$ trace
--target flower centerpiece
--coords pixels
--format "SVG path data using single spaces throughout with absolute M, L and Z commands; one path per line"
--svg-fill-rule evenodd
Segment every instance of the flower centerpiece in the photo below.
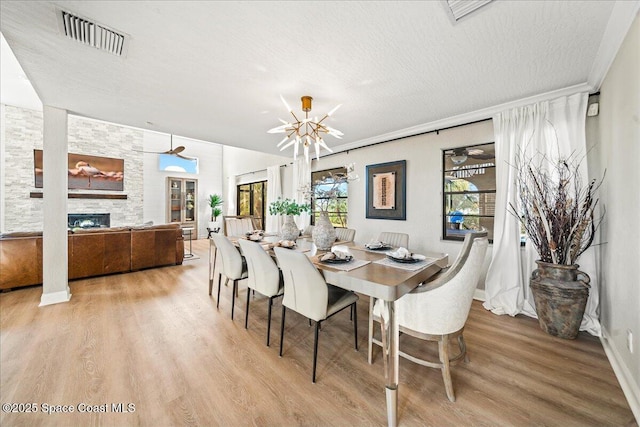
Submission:
M 281 238 L 284 240 L 295 240 L 299 235 L 299 230 L 293 219 L 293 216 L 297 216 L 304 212 L 310 212 L 311 208 L 309 204 L 299 204 L 293 200 L 287 198 L 285 199 L 278 198 L 278 200 L 273 202 L 269 205 L 269 213 L 272 215 L 285 215 L 286 217 L 281 229 Z
M 320 214 L 316 221 L 312 234 L 313 239 L 317 248 L 323 250 L 329 250 L 336 239 L 336 233 L 333 225 L 329 217 L 329 210 L 331 210 L 341 221 L 344 226 L 346 226 L 346 220 L 341 217 L 342 210 L 338 199 L 346 190 L 346 183 L 359 180 L 358 176 L 355 172 L 355 164 L 352 163 L 344 166 L 346 172 L 335 173 L 331 173 L 314 183 L 314 195 L 315 205 L 320 212 Z
M 585 184 L 580 174 L 581 158 L 577 158 L 575 153 L 555 161 L 540 153 L 528 155 L 522 150 L 514 166 L 516 173 L 517 203 L 509 203 L 509 211 L 517 217 L 539 256 L 538 267 L 532 274 L 530 283 L 541 328 L 552 335 L 572 339 L 577 336 L 588 298 L 590 278 L 587 274 L 578 270 L 577 260 L 592 244 L 602 217 L 596 217 L 597 200 L 595 193 L 602 182 L 594 179 Z

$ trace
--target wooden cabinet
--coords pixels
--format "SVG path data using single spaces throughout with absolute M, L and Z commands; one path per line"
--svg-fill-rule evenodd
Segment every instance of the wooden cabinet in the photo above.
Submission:
M 193 227 L 197 231 L 197 207 L 198 203 L 197 196 L 197 180 L 193 179 L 169 177 L 167 183 L 167 202 L 168 206 L 167 213 L 167 222 L 172 223 L 179 223 L 183 227 Z

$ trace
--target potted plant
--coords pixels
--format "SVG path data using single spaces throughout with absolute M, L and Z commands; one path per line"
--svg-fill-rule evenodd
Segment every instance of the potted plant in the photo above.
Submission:
M 295 240 L 299 235 L 299 230 L 292 216 L 297 216 L 304 212 L 310 212 L 310 204 L 299 204 L 293 200 L 287 198 L 285 199 L 278 198 L 278 200 L 271 203 L 269 207 L 269 213 L 272 215 L 285 215 L 286 217 L 281 229 L 281 238 L 284 240 Z
M 223 213 L 221 207 L 224 202 L 221 195 L 217 194 L 213 194 L 209 196 L 209 205 L 211 208 L 211 222 L 209 222 L 209 229 L 215 232 L 219 231 L 221 227 L 221 223 L 218 221 L 218 217 Z
M 579 172 L 581 160 L 577 158 L 575 153 L 555 161 L 539 153 L 527 156 L 523 150 L 518 157 L 514 166 L 516 170 L 517 206 L 509 204 L 509 211 L 518 218 L 530 241 L 536 249 L 540 259 L 536 261 L 538 267 L 532 274 L 530 282 L 540 326 L 546 333 L 566 339 L 576 339 L 584 313 L 589 293 L 589 276 L 578 269 L 577 259 L 591 246 L 602 217 L 596 217 L 595 209 L 598 203 L 595 193 L 602 182 L 594 179 L 585 185 Z

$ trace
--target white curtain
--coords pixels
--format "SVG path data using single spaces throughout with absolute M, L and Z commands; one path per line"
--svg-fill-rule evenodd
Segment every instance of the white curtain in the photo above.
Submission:
M 265 225 L 265 231 L 270 232 L 280 232 L 280 225 L 279 216 L 269 214 L 269 205 L 280 197 L 282 196 L 281 173 L 281 167 L 278 165 L 267 167 L 267 210 L 265 213 L 266 220 Z
M 300 155 L 293 163 L 293 186 L 292 190 L 293 198 L 299 204 L 311 202 L 305 198 L 305 189 L 310 191 L 311 181 L 311 175 L 310 164 Z M 306 228 L 310 223 L 310 215 L 305 212 L 296 218 L 296 224 L 301 230 Z
M 236 175 L 228 177 L 228 187 L 226 200 L 227 202 L 227 215 L 234 216 L 237 214 L 236 206 L 237 194 L 237 177 Z
M 520 246 L 520 228 L 518 220 L 507 211 L 508 203 L 516 204 L 515 170 L 513 166 L 517 155 L 521 150 L 544 153 L 551 160 L 569 156 L 573 153 L 580 158 L 585 157 L 580 166 L 581 178 L 587 183 L 589 179 L 587 169 L 585 123 L 588 93 L 578 94 L 517 108 L 499 114 L 493 117 L 496 149 L 496 163 L 497 167 L 495 225 L 492 261 L 485 282 L 485 308 L 496 314 L 507 314 L 513 316 L 520 313 L 536 318 L 535 305 L 529 287 L 529 277 L 536 267 L 535 260 L 539 258 L 534 247 L 526 243 L 524 250 Z M 589 298 L 580 329 L 597 336 L 602 334 L 598 317 L 599 295 L 596 270 L 595 250 L 592 246 L 579 259 L 580 269 L 591 277 Z

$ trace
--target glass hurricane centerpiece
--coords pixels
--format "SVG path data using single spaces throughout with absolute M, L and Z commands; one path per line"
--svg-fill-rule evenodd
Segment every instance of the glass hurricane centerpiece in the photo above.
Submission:
M 314 189 L 313 193 L 315 202 L 315 206 L 319 211 L 319 215 L 316 219 L 312 235 L 316 247 L 321 250 L 329 250 L 337 238 L 333 223 L 330 217 L 330 212 L 340 224 L 346 227 L 346 219 L 342 214 L 347 209 L 342 209 L 340 197 L 346 195 L 348 183 L 360 179 L 355 172 L 355 164 L 352 163 L 345 166 L 345 172 L 335 173 L 329 172 L 328 176 L 324 177 L 314 183 Z
M 310 204 L 299 204 L 293 200 L 277 198 L 279 199 L 269 205 L 269 213 L 272 215 L 285 215 L 285 219 L 281 227 L 280 236 L 282 240 L 290 240 L 295 241 L 299 234 L 299 230 L 295 222 L 293 217 L 299 215 L 303 212 L 310 212 Z
M 514 166 L 516 170 L 517 204 L 509 204 L 509 211 L 518 218 L 530 241 L 541 259 L 536 261 L 538 268 L 531 273 L 530 284 L 541 329 L 552 335 L 567 339 L 576 339 L 584 313 L 589 293 L 589 276 L 578 269 L 577 259 L 592 245 L 598 227 L 602 218 L 596 218 L 595 211 L 598 201 L 594 194 L 601 183 L 595 180 L 585 183 L 580 174 L 581 159 L 577 159 L 575 152 L 567 157 L 553 160 L 543 154 L 526 155 L 523 149 Z

